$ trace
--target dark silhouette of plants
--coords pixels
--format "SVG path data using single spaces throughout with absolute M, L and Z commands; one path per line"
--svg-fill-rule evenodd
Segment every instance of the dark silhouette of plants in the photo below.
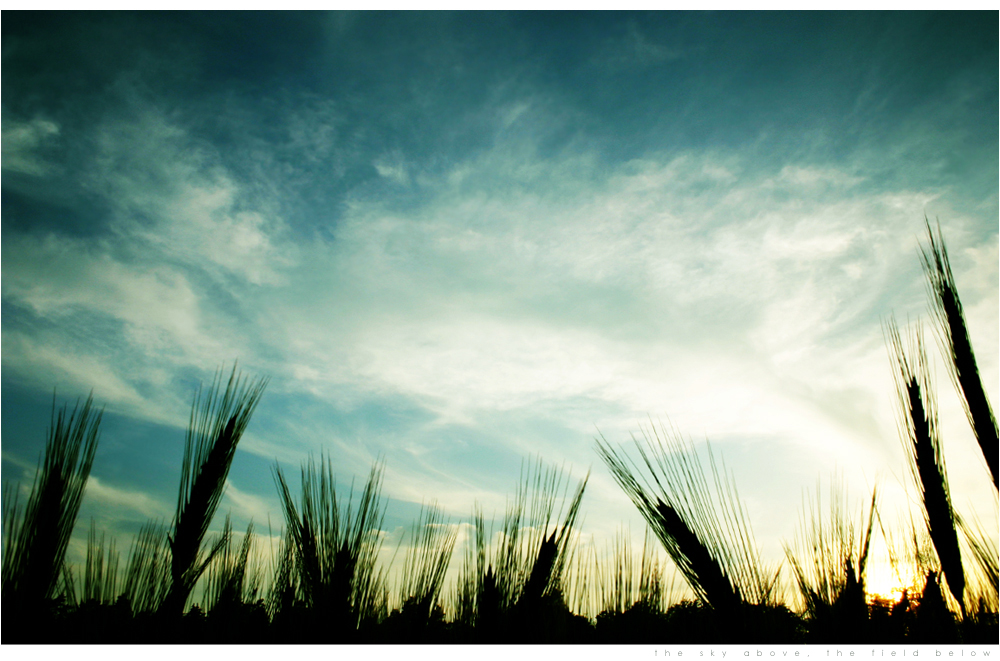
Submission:
M 311 611 L 310 619 L 324 623 L 325 634 L 312 633 L 326 642 L 347 642 L 353 639 L 357 630 L 384 620 L 387 601 L 382 573 L 377 570 L 375 563 L 381 543 L 380 531 L 385 509 L 380 498 L 382 467 L 376 464 L 372 469 L 356 509 L 352 508 L 351 499 L 343 508 L 339 506 L 331 462 L 321 458 L 318 468 L 312 460 L 303 465 L 301 473 L 301 500 L 297 506 L 279 466 L 275 466 L 274 473 L 287 525 L 286 552 L 290 555 L 282 566 L 281 593 L 277 600 L 283 604 L 290 600 L 295 605 Z
M 696 451 L 676 431 L 651 427 L 649 431 L 643 431 L 644 443 L 633 438 L 642 463 L 636 463 L 622 449 L 616 450 L 602 439 L 598 439 L 598 451 L 618 483 L 632 500 L 655 533 L 697 597 L 714 612 L 721 630 L 740 636 L 747 612 L 746 605 L 772 606 L 777 575 L 763 567 L 745 511 L 739 499 L 734 482 L 717 464 L 713 452 L 708 449 L 714 489 L 709 486 Z
M 887 340 L 898 370 L 894 373 L 901 410 L 901 421 L 905 436 L 904 445 L 913 477 L 921 490 L 926 524 L 950 591 L 965 614 L 965 579 L 951 498 L 937 426 L 936 402 L 931 387 L 930 372 L 919 327 L 913 332 L 907 349 L 904 345 L 895 321 L 890 319 L 886 326 Z M 929 579 L 927 585 L 938 585 Z
M 94 411 L 92 394 L 81 406 L 78 402 L 71 413 L 66 406 L 57 412 L 53 395 L 52 417 L 44 452 L 23 513 L 19 507 L 17 494 L 5 496 L 2 589 L 3 609 L 11 619 L 15 636 L 25 635 L 27 629 L 36 626 L 46 607 L 59 595 L 72 589 L 72 578 L 63 563 L 97 448 L 102 411 Z
M 810 642 L 869 642 L 871 636 L 866 598 L 865 579 L 872 532 L 876 516 L 877 489 L 873 489 L 866 525 L 863 518 L 860 533 L 855 527 L 854 521 L 845 510 L 845 495 L 831 484 L 828 517 L 824 517 L 819 485 L 816 491 L 815 504 L 806 499 L 808 513 L 803 511 L 799 532 L 792 545 L 785 545 L 785 551 L 805 608 L 804 614 L 809 624 Z
M 598 641 L 608 643 L 654 643 L 660 641 L 667 626 L 668 597 L 673 591 L 673 572 L 669 582 L 665 579 L 666 569 L 654 554 L 659 544 L 647 525 L 641 551 L 637 559 L 631 548 L 630 536 L 627 532 L 616 535 L 609 559 L 603 562 L 594 557 L 593 570 L 598 611 L 595 624 Z
M 476 551 L 468 555 L 459 586 L 459 614 L 472 612 L 471 624 L 476 642 L 509 642 L 532 643 L 561 641 L 570 642 L 566 632 L 575 626 L 565 603 L 564 573 L 572 559 L 574 527 L 588 478 L 579 483 L 559 524 L 560 512 L 556 510 L 557 501 L 564 506 L 569 485 L 561 470 L 544 468 L 540 461 L 533 467 L 523 468 L 515 498 L 508 505 L 501 529 L 491 549 L 484 517 L 478 510 L 473 514 L 476 525 Z
M 106 545 L 104 532 L 98 537 L 95 523 L 92 519 L 89 533 L 82 586 L 82 601 L 103 605 L 112 605 L 119 595 L 119 574 L 118 570 L 119 556 L 113 539 Z
M 778 572 L 764 567 L 733 478 L 708 446 L 708 471 L 693 446 L 672 429 L 653 426 L 635 441 L 638 459 L 600 439 L 597 451 L 649 525 L 641 556 L 634 558 L 626 536 L 617 540 L 609 563 L 579 552 L 577 523 L 589 474 L 574 489 L 564 472 L 528 462 L 497 530 L 476 505 L 471 524 L 452 525 L 435 505 L 420 510 L 398 577 L 391 586 L 388 565 L 381 559 L 385 505 L 381 497 L 382 465 L 374 465 L 358 501 L 338 494 L 329 457 L 302 464 L 300 498 L 295 498 L 279 466 L 273 472 L 286 524 L 278 549 L 263 560 L 252 523 L 239 541 L 227 516 L 219 538 L 205 544 L 238 443 L 263 392 L 265 380 L 243 380 L 234 367 L 224 387 L 221 370 L 207 393 L 195 395 L 186 441 L 176 513 L 171 522 L 151 521 L 142 526 L 121 563 L 114 539 L 108 541 L 92 521 L 82 571 L 67 565 L 66 550 L 95 453 L 100 414 L 92 411 L 92 400 L 54 415 L 42 461 L 23 511 L 16 490 L 4 489 L 3 594 L 5 642 L 204 643 L 319 642 L 612 643 L 995 642 L 997 638 L 998 566 L 994 536 L 977 521 L 966 522 L 954 510 L 945 469 L 927 360 L 919 330 L 905 344 L 893 320 L 885 328 L 900 405 L 904 446 L 921 498 L 924 522 L 900 527 L 910 537 L 898 544 L 882 529 L 894 569 L 914 568 L 920 577 L 895 604 L 867 593 L 866 570 L 876 511 L 876 494 L 857 528 L 834 495 L 828 519 L 821 511 L 819 492 L 786 554 L 805 608 L 801 615 L 787 609 L 777 588 Z M 944 244 L 927 225 L 932 246 L 921 253 L 954 377 L 966 400 L 967 413 L 989 464 L 983 410 L 997 433 L 988 401 L 979 404 L 967 377 L 975 367 Z M 653 555 L 654 534 L 696 597 L 669 604 L 665 568 Z M 457 583 L 450 590 L 445 579 L 461 525 L 470 533 Z M 961 620 L 948 608 L 952 597 L 960 603 Z
M 981 613 L 990 612 L 996 614 L 998 607 L 1000 587 L 1000 573 L 998 573 L 998 551 L 996 542 L 990 537 L 977 520 L 971 523 L 966 521 L 961 517 L 957 517 L 957 521 L 975 562 L 977 583 L 975 594 L 976 610 Z
M 430 611 L 438 602 L 457 535 L 457 528 L 448 526 L 441 511 L 433 505 L 423 509 L 417 522 L 413 540 L 403 565 L 403 581 L 400 597 L 404 611 L 409 606 L 417 609 L 421 618 L 430 617 Z
M 150 521 L 143 525 L 133 541 L 125 571 L 123 591 L 121 597 L 123 604 L 127 605 L 135 615 L 152 613 L 158 611 L 167 595 L 170 585 L 170 554 L 167 538 L 167 531 L 161 523 Z
M 179 615 L 183 610 L 192 589 L 206 567 L 226 543 L 226 535 L 222 536 L 206 554 L 202 548 L 202 542 L 223 495 L 226 480 L 237 446 L 264 391 L 266 379 L 250 381 L 238 376 L 235 364 L 222 392 L 222 372 L 218 372 L 211 388 L 203 397 L 200 388 L 194 399 L 185 445 L 178 501 L 172 532 L 167 538 L 171 554 L 170 587 L 161 607 L 164 612 Z
M 269 621 L 266 605 L 263 598 L 262 584 L 264 579 L 263 569 L 254 552 L 257 540 L 252 521 L 248 526 L 241 542 L 237 545 L 233 535 L 230 517 L 226 516 L 222 536 L 227 542 L 206 570 L 204 605 L 207 613 L 206 626 L 210 642 L 242 643 L 267 642 L 266 633 Z
M 947 360 L 950 376 L 961 396 L 968 419 L 976 437 L 993 480 L 995 489 L 999 487 L 998 477 L 1000 454 L 997 423 L 980 376 L 974 352 L 969 337 L 963 308 L 953 276 L 947 251 L 938 222 L 936 235 L 928 220 L 924 218 L 929 241 L 927 248 L 921 247 L 922 264 L 927 278 L 932 310 L 943 352 Z
M 256 564 L 251 562 L 251 552 L 255 544 L 254 523 L 249 524 L 242 541 L 237 548 L 233 535 L 231 519 L 227 516 L 224 524 L 222 537 L 227 541 L 206 571 L 207 582 L 204 603 L 206 610 L 211 611 L 234 608 L 256 601 L 261 591 L 262 576 Z
M 396 642 L 434 642 L 441 637 L 444 623 L 444 612 L 441 600 L 445 577 L 451 558 L 458 531 L 458 527 L 448 525 L 441 511 L 435 505 L 422 507 L 402 567 L 398 595 L 399 608 L 393 611 L 386 622 L 389 640 Z
M 593 571 L 597 584 L 595 588 L 600 612 L 610 614 L 622 614 L 638 604 L 651 611 L 662 612 L 666 609 L 666 594 L 672 585 L 666 583 L 664 566 L 654 556 L 656 541 L 651 537 L 652 531 L 647 526 L 638 564 L 631 548 L 630 537 L 627 532 L 620 532 L 615 538 L 609 563 L 601 563 L 595 556 Z

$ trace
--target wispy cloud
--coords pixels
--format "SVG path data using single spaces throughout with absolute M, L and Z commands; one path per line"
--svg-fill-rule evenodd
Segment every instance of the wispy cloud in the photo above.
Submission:
M 110 403 L 117 410 L 149 420 L 181 422 L 181 418 L 172 416 L 138 393 L 135 388 L 121 377 L 113 356 L 102 355 L 91 346 L 77 347 L 77 351 L 65 346 L 65 336 L 52 332 L 30 335 L 20 331 L 5 331 L 3 338 L 4 366 L 20 379 L 41 390 L 57 387 L 64 394 L 84 394 L 92 390 L 100 401 Z
M 570 448 L 548 439 L 495 439 L 519 455 L 531 447 L 586 463 L 594 424 L 612 435 L 624 434 L 647 415 L 668 415 L 682 427 L 714 437 L 771 437 L 796 446 L 828 449 L 824 459 L 885 449 L 892 418 L 868 405 L 888 392 L 880 370 L 879 316 L 886 313 L 887 291 L 905 293 L 894 301 L 916 311 L 922 306 L 922 285 L 912 243 L 899 241 L 936 197 L 925 193 L 858 189 L 863 178 L 837 167 L 788 164 L 774 171 L 756 170 L 739 155 L 654 155 L 607 170 L 588 155 L 569 154 L 530 165 L 534 173 L 502 188 L 493 183 L 528 164 L 511 162 L 509 148 L 501 148 L 459 165 L 435 178 L 422 175 L 423 203 L 388 212 L 378 200 L 357 196 L 329 241 L 296 245 L 297 261 L 279 261 L 282 279 L 261 279 L 254 269 L 230 269 L 256 288 L 231 290 L 243 308 L 268 312 L 239 319 L 208 313 L 218 294 L 195 285 L 198 250 L 181 251 L 214 232 L 212 210 L 232 209 L 235 183 L 209 190 L 188 185 L 199 169 L 182 163 L 167 171 L 165 189 L 177 193 L 155 202 L 131 174 L 115 185 L 134 214 L 146 209 L 157 220 L 137 236 L 155 245 L 178 242 L 142 265 L 117 262 L 107 250 L 63 238 L 16 238 L 4 247 L 15 276 L 4 281 L 6 295 L 47 318 L 94 311 L 126 324 L 128 341 L 141 353 L 173 354 L 178 365 L 237 350 L 246 363 L 274 366 L 277 391 L 306 393 L 347 412 L 372 399 L 404 401 L 430 414 L 425 427 L 382 429 L 394 441 L 386 447 L 422 467 L 424 478 L 411 477 L 407 496 L 441 478 L 420 455 L 434 429 L 463 428 L 476 437 L 494 416 L 540 416 L 581 437 Z M 43 360 L 82 383 L 97 373 L 108 396 L 139 410 L 140 399 L 105 356 L 67 356 L 14 334 L 20 361 Z M 336 444 L 361 466 L 375 455 L 358 444 L 379 442 L 332 435 L 319 428 L 291 433 L 302 450 Z M 245 448 L 270 457 L 293 454 L 262 437 Z M 179 200 L 207 212 L 190 221 L 163 210 Z M 40 268 L 46 262 L 61 263 L 59 275 Z M 253 344 L 237 341 L 240 336 L 260 338 Z
M 2 124 L 2 169 L 9 172 L 38 176 L 46 175 L 52 167 L 39 152 L 41 147 L 47 142 L 56 138 L 61 131 L 58 124 L 50 120 L 37 117 L 27 121 L 18 121 L 11 119 L 4 112 Z
M 407 185 L 409 182 L 409 175 L 404 162 L 398 154 L 382 157 L 374 161 L 374 166 L 379 175 L 384 178 L 391 180 L 401 185 Z
M 664 43 L 648 36 L 635 21 L 629 21 L 625 25 L 621 33 L 607 39 L 593 57 L 594 64 L 618 70 L 627 70 L 637 67 L 649 67 L 666 63 L 684 58 L 686 53 L 679 43 Z
M 294 247 L 279 239 L 286 230 L 275 205 L 254 196 L 237 183 L 210 148 L 201 144 L 183 129 L 152 109 L 138 109 L 133 117 L 97 129 L 97 163 L 88 184 L 114 205 L 117 217 L 117 229 L 127 241 L 140 241 L 169 258 L 195 268 L 216 269 L 234 274 L 253 285 L 280 282 L 282 269 L 295 262 Z
M 88 481 L 86 491 L 88 502 L 91 507 L 105 508 L 111 511 L 104 514 L 110 518 L 120 518 L 124 512 L 130 512 L 148 519 L 157 519 L 168 520 L 173 514 L 173 510 L 161 501 L 144 492 L 128 490 L 113 487 L 104 483 L 96 477 L 91 476 Z
M 223 511 L 230 511 L 240 520 L 246 520 L 253 521 L 258 527 L 268 522 L 268 515 L 276 511 L 277 499 L 268 501 L 255 495 L 237 488 L 233 484 L 231 480 L 227 480 L 225 489 Z
M 136 327 L 154 328 L 163 332 L 163 340 L 178 345 L 185 344 L 197 339 L 200 314 L 198 299 L 184 274 L 164 263 L 127 264 L 115 259 L 107 247 L 86 240 L 49 234 L 43 237 L 26 235 L 12 236 L 4 245 L 4 262 L 11 268 L 4 282 L 4 293 L 18 303 L 28 306 L 38 315 L 53 319 L 83 310 L 108 315 Z M 149 346 L 150 351 L 161 347 Z

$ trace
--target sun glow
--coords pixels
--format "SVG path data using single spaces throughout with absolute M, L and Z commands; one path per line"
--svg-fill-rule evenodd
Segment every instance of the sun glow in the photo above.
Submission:
M 896 603 L 901 599 L 903 592 L 909 590 L 912 594 L 914 587 L 918 581 L 913 569 L 908 565 L 900 565 L 894 566 L 887 562 L 871 562 L 866 569 L 865 586 L 870 602 L 876 599 L 887 601 L 891 603 Z

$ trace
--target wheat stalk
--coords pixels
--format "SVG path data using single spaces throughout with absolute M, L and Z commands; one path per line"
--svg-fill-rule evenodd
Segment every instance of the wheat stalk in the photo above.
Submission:
M 424 623 L 430 616 L 432 608 L 437 605 L 445 576 L 453 551 L 458 529 L 447 524 L 441 511 L 434 504 L 427 507 L 422 507 L 403 566 L 403 580 L 400 588 L 399 599 L 404 614 Z M 416 615 L 409 615 L 408 611 L 412 611 Z
M 965 410 L 993 479 L 994 487 L 1000 486 L 1000 446 L 996 419 L 982 383 L 973 349 L 970 340 L 963 308 L 951 268 L 939 222 L 936 235 L 925 216 L 929 244 L 926 249 L 921 246 L 922 263 L 927 279 L 931 305 L 943 351 L 948 358 L 949 373 L 956 388 L 961 394 Z
M 118 563 L 119 559 L 114 540 L 106 547 L 104 532 L 98 537 L 95 523 L 92 519 L 88 536 L 87 551 L 85 562 L 83 586 L 83 601 L 106 605 L 112 604 L 118 595 Z
M 185 444 L 177 508 L 171 533 L 168 538 L 171 555 L 171 585 L 163 606 L 166 613 L 180 614 L 195 584 L 207 566 L 226 544 L 227 536 L 223 535 L 205 555 L 202 549 L 202 543 L 223 495 L 226 479 L 239 442 L 266 387 L 267 379 L 252 381 L 241 378 L 235 364 L 223 391 L 221 370 L 217 372 L 211 388 L 203 397 L 200 388 L 193 401 Z
M 904 345 L 894 318 L 886 323 L 885 331 L 890 351 L 897 367 L 894 373 L 900 406 L 902 426 L 905 438 L 904 442 L 912 474 L 922 491 L 926 524 L 950 590 L 964 613 L 965 609 L 964 594 L 965 580 L 945 466 L 937 426 L 936 402 L 930 385 L 931 377 L 921 333 L 919 327 L 914 331 L 909 343 L 909 352 Z
M 314 616 L 334 624 L 333 637 L 353 636 L 357 630 L 384 617 L 387 599 L 384 587 L 384 573 L 376 570 L 376 561 L 381 542 L 379 532 L 384 515 L 379 493 L 382 479 L 382 466 L 374 464 L 356 509 L 352 507 L 353 494 L 344 508 L 339 507 L 331 462 L 321 456 L 319 467 L 311 460 L 303 464 L 301 474 L 302 497 L 297 506 L 279 465 L 274 466 L 274 474 L 286 520 L 288 548 L 292 555 L 285 569 L 294 569 L 298 592 L 305 607 L 313 609 Z
M 772 576 L 762 566 L 751 528 L 731 477 L 726 479 L 709 447 L 710 468 L 714 479 L 714 489 L 710 488 L 694 447 L 683 440 L 677 432 L 652 426 L 650 431 L 643 430 L 645 444 L 633 438 L 642 465 L 632 460 L 623 450 L 615 450 L 603 438 L 598 440 L 598 452 L 611 471 L 614 478 L 630 498 L 656 534 L 695 594 L 725 618 L 739 618 L 744 601 L 760 604 L 771 603 L 777 572 Z
M 162 606 L 170 587 L 170 557 L 166 531 L 163 525 L 157 522 L 146 522 L 132 542 L 123 580 L 123 590 L 121 596 L 130 607 L 133 614 L 147 613 L 156 611 Z
M 59 591 L 73 586 L 66 579 L 65 555 L 78 513 L 97 447 L 102 411 L 94 411 L 92 394 L 80 407 L 79 401 L 71 413 L 66 406 L 56 412 L 54 393 L 51 420 L 44 452 L 25 507 L 22 514 L 16 494 L 6 514 L 2 588 L 2 596 L 7 612 L 23 614 L 41 607 L 45 602 L 54 598 Z

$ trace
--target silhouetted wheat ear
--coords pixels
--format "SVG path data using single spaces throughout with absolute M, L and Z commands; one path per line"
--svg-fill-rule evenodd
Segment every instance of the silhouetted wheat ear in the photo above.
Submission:
M 529 488 L 531 480 L 529 471 L 521 485 L 521 494 L 519 502 L 525 502 L 525 497 L 530 489 L 530 496 L 526 520 L 521 519 L 522 513 L 518 512 L 516 519 L 529 529 L 530 533 L 525 537 L 518 535 L 518 539 L 524 539 L 525 544 L 519 545 L 522 552 L 517 572 L 516 598 L 515 603 L 521 603 L 528 607 L 539 602 L 543 596 L 556 593 L 563 594 L 563 576 L 566 566 L 573 554 L 572 537 L 581 502 L 590 473 L 579 483 L 560 525 L 558 518 L 561 512 L 556 509 L 557 499 L 560 510 L 564 504 L 569 484 L 562 471 L 554 468 L 545 470 L 540 459 L 534 469 L 534 485 Z M 556 519 L 555 526 L 549 534 L 549 521 Z
M 923 266 L 927 278 L 932 310 L 938 323 L 938 332 L 945 355 L 950 358 L 948 362 L 951 378 L 962 395 L 965 410 L 993 479 L 994 488 L 1000 487 L 1000 446 L 996 419 L 982 383 L 967 327 L 962 305 L 954 279 L 939 222 L 936 235 L 925 217 L 929 245 L 927 249 L 921 248 Z
M 332 465 L 329 459 L 321 456 L 318 467 L 312 459 L 303 464 L 301 472 L 301 501 L 297 507 L 279 465 L 274 466 L 274 475 L 286 521 L 288 543 L 292 553 L 290 563 L 303 605 L 314 609 L 324 617 L 336 617 L 337 635 L 344 635 L 359 628 L 364 623 L 381 617 L 387 603 L 384 572 L 376 570 L 376 558 L 381 545 L 380 529 L 384 515 L 384 508 L 379 495 L 382 477 L 382 466 L 378 462 L 374 465 L 356 508 L 352 506 L 353 494 L 344 508 L 338 505 Z
M 877 512 L 877 486 L 873 491 L 866 524 L 858 537 L 854 519 L 847 511 L 846 496 L 843 485 L 835 478 L 830 481 L 829 514 L 824 516 L 821 484 L 818 480 L 814 499 L 806 497 L 793 544 L 784 544 L 785 552 L 791 566 L 807 615 L 814 620 L 820 620 L 829 614 L 847 588 L 850 575 L 863 593 L 872 531 Z
M 65 586 L 64 559 L 94 458 L 103 411 L 94 411 L 92 394 L 80 407 L 79 401 L 70 414 L 66 406 L 57 412 L 53 395 L 52 417 L 44 452 L 22 517 L 18 506 L 16 494 L 10 510 L 6 512 L 2 594 L 6 608 L 34 607 L 55 596 L 61 585 Z
M 177 615 L 182 612 L 191 591 L 206 567 L 226 543 L 223 535 L 205 556 L 202 551 L 202 543 L 223 495 L 226 479 L 239 442 L 266 387 L 267 379 L 251 381 L 242 377 L 234 366 L 223 391 L 222 371 L 217 372 L 213 383 L 207 394 L 196 393 L 192 406 L 183 459 L 178 502 L 172 533 L 168 538 L 171 555 L 171 586 L 163 608 Z
M 493 624 L 501 611 L 503 597 L 497 584 L 492 565 L 488 565 L 482 579 L 480 591 L 477 597 L 477 611 L 476 624 L 481 626 Z
M 589 472 L 579 484 L 561 524 L 558 529 L 553 531 L 549 539 L 549 547 L 543 551 L 540 547 L 535 566 L 548 567 L 548 572 L 538 571 L 539 580 L 535 585 L 542 586 L 541 576 L 547 573 L 548 578 L 541 590 L 542 595 L 557 591 L 563 593 L 563 579 L 567 565 L 572 559 L 575 548 L 575 544 L 572 539 L 582 500 L 589 478 Z M 553 555 L 550 562 L 549 554 Z
M 521 598 L 525 603 L 539 600 L 547 590 L 557 554 L 556 531 L 554 530 L 550 536 L 544 539 L 539 547 L 535 560 L 532 566 L 531 571 L 522 591 Z
M 657 509 L 663 530 L 671 539 L 675 548 L 675 560 L 683 573 L 692 577 L 700 589 L 701 595 L 714 609 L 726 612 L 736 612 L 741 602 L 739 591 L 730 581 L 716 559 L 706 546 L 686 524 L 672 507 L 658 500 Z
M 476 505 L 473 514 L 476 531 L 475 547 L 468 548 L 454 599 L 459 621 L 473 625 L 481 641 L 492 641 L 509 622 L 511 616 L 523 623 L 532 621 L 533 609 L 543 608 L 543 600 L 554 597 L 548 604 L 565 603 L 567 567 L 572 567 L 577 533 L 575 525 L 589 475 L 582 479 L 566 508 L 569 480 L 562 470 L 545 467 L 540 459 L 523 463 L 515 497 L 508 501 L 501 529 L 493 536 L 492 521 L 488 532 L 481 509 Z
M 674 430 L 652 426 L 649 431 L 643 430 L 645 444 L 634 438 L 641 461 L 641 467 L 623 451 L 616 451 L 602 439 L 598 439 L 598 451 L 616 480 L 640 511 L 696 595 L 707 604 L 727 616 L 736 616 L 744 600 L 758 604 L 771 603 L 778 574 L 771 575 L 762 566 L 751 528 L 731 477 L 726 477 L 724 465 L 720 470 L 709 445 L 708 452 L 715 488 L 710 488 L 695 449 Z
M 891 319 L 886 324 L 887 341 L 897 367 L 894 374 L 901 411 L 901 421 L 905 436 L 904 443 L 912 472 L 917 483 L 921 487 L 927 526 L 950 590 L 964 612 L 965 608 L 964 594 L 965 579 L 946 473 L 937 427 L 936 404 L 930 384 L 931 376 L 919 326 L 913 333 L 908 351 L 904 346 L 895 320 Z
M 869 510 L 868 523 L 862 537 L 860 544 L 860 549 L 858 555 L 858 578 L 863 588 L 866 580 L 866 572 L 874 523 L 878 515 L 878 509 L 877 505 L 878 499 L 878 489 L 877 484 L 872 490 L 872 496 Z

